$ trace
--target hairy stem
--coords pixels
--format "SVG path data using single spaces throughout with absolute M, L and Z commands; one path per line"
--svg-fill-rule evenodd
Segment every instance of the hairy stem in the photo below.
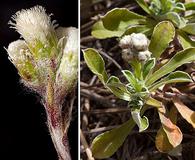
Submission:
M 71 156 L 70 156 L 68 140 L 67 133 L 64 133 L 64 125 L 63 127 L 61 112 L 57 111 L 59 110 L 59 107 L 53 106 L 48 107 L 47 105 L 47 121 L 49 130 L 53 143 L 58 154 L 59 160 L 71 160 Z
M 47 87 L 45 103 L 44 105 L 47 113 L 47 121 L 49 130 L 53 143 L 58 154 L 59 160 L 71 160 L 71 158 L 69 150 L 69 146 L 68 141 L 67 132 L 69 124 L 64 124 L 64 120 L 62 114 L 62 107 L 60 103 L 61 102 L 56 102 L 55 94 L 54 91 L 53 86 L 52 84 L 54 83 L 49 82 Z M 66 117 L 68 123 L 70 121 L 70 117 Z

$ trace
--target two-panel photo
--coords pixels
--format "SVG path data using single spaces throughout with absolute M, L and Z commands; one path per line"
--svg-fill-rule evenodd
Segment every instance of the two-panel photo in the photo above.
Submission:
M 20 0 L 16 1 L 8 0 L 1 0 L 0 5 L 0 113 L 0 160 L 195 160 L 195 0 L 73 0 L 69 1 L 63 0 Z

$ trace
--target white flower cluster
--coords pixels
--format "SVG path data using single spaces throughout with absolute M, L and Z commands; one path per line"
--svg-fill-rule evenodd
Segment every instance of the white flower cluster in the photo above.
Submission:
M 9 57 L 10 61 L 14 64 L 18 71 L 23 81 L 27 86 L 32 88 L 37 86 L 43 90 L 47 87 L 48 79 L 51 78 L 55 86 L 56 92 L 61 95 L 64 95 L 71 91 L 76 83 L 77 79 L 78 61 L 78 30 L 73 27 L 63 28 L 65 27 L 60 27 L 56 28 L 56 25 L 51 20 L 50 15 L 47 15 L 45 9 L 40 6 L 36 6 L 29 9 L 19 11 L 12 17 L 13 21 L 10 21 L 11 27 L 21 34 L 23 40 L 20 39 L 9 44 L 7 50 Z
M 43 43 L 45 43 L 48 41 L 48 37 L 51 36 L 51 33 L 54 33 L 54 30 L 57 25 L 55 25 L 55 21 L 51 22 L 51 20 L 50 16 L 48 16 L 44 8 L 40 6 L 35 6 L 35 7 L 28 9 L 27 10 L 23 9 L 20 11 L 16 12 L 16 14 L 12 16 L 12 21 L 11 21 L 8 23 L 12 25 L 12 28 L 16 29 L 22 36 L 28 44 L 29 43 L 34 43 L 35 41 L 39 41 Z
M 119 45 L 122 49 L 122 58 L 127 61 L 130 61 L 136 58 L 137 59 L 140 61 L 144 61 L 148 60 L 151 56 L 151 52 L 148 49 L 149 41 L 145 35 L 141 33 L 132 33 L 131 35 L 127 35 L 122 38 L 119 43 Z

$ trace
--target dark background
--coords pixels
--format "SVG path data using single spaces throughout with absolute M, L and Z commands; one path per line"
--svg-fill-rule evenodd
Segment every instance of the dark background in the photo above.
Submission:
M 52 18 L 57 20 L 58 24 L 65 27 L 72 26 L 78 27 L 78 0 L 73 0 L 69 1 L 65 0 L 54 0 L 36 1 L 18 0 L 14 1 L 6 0 L 1 0 L 0 3 L 0 159 L 3 160 L 58 160 L 57 155 L 52 143 L 46 124 L 46 120 L 44 108 L 40 103 L 40 98 L 36 95 L 24 87 L 19 81 L 19 76 L 17 75 L 17 71 L 8 59 L 5 49 L 2 47 L 7 47 L 9 43 L 19 38 L 19 34 L 12 29 L 11 30 L 7 24 L 11 17 L 16 11 L 32 7 L 36 5 L 41 5 L 46 8 L 47 13 L 53 13 L 54 15 Z M 71 152 L 73 160 L 76 160 L 78 155 L 78 122 L 77 111 L 74 109 L 73 118 L 69 132 Z

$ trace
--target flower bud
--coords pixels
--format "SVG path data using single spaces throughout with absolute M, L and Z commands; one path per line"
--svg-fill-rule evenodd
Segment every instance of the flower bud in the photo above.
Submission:
M 34 7 L 26 10 L 24 9 L 20 11 L 16 12 L 16 14 L 12 16 L 12 20 L 8 23 L 12 25 L 11 27 L 16 29 L 16 31 L 20 33 L 28 45 L 32 53 L 36 56 L 41 56 L 40 51 L 40 49 L 44 52 L 45 49 L 48 53 L 52 48 L 53 47 L 55 47 L 57 43 L 57 38 L 55 34 L 55 30 L 56 24 L 55 26 L 55 21 L 52 22 L 50 16 L 46 14 L 46 12 L 44 8 L 40 6 L 36 6 Z
M 131 35 L 131 44 L 132 42 L 131 46 L 132 45 L 134 50 L 138 51 L 142 51 L 147 50 L 149 43 L 149 42 L 147 38 L 144 34 L 140 33 L 134 33 L 132 34 Z
M 61 37 L 66 39 L 66 43 L 64 47 L 62 49 L 62 55 L 61 62 L 56 74 L 56 83 L 58 92 L 62 95 L 67 94 L 72 90 L 75 85 L 77 80 L 78 64 L 78 33 L 77 29 L 73 27 L 68 27 L 70 28 L 60 28 L 56 31 L 59 38 Z
M 35 65 L 33 63 L 33 59 L 29 50 L 25 42 L 26 41 L 21 40 L 17 40 L 9 44 L 7 51 L 10 59 L 11 61 L 16 67 L 17 68 L 20 75 L 25 81 L 29 82 L 33 82 L 33 83 L 38 80 L 37 78 L 37 74 Z
M 122 58 L 126 61 L 131 61 L 134 57 L 134 53 L 130 50 L 132 49 L 123 49 L 122 52 Z
M 131 39 L 132 41 L 131 37 L 132 39 L 131 35 L 127 35 L 123 36 L 119 43 L 119 46 L 123 49 L 125 49 L 132 48 L 131 43 L 132 45 Z
M 147 50 L 146 51 L 142 51 L 138 52 L 138 60 L 141 61 L 147 61 L 151 56 L 151 52 Z

